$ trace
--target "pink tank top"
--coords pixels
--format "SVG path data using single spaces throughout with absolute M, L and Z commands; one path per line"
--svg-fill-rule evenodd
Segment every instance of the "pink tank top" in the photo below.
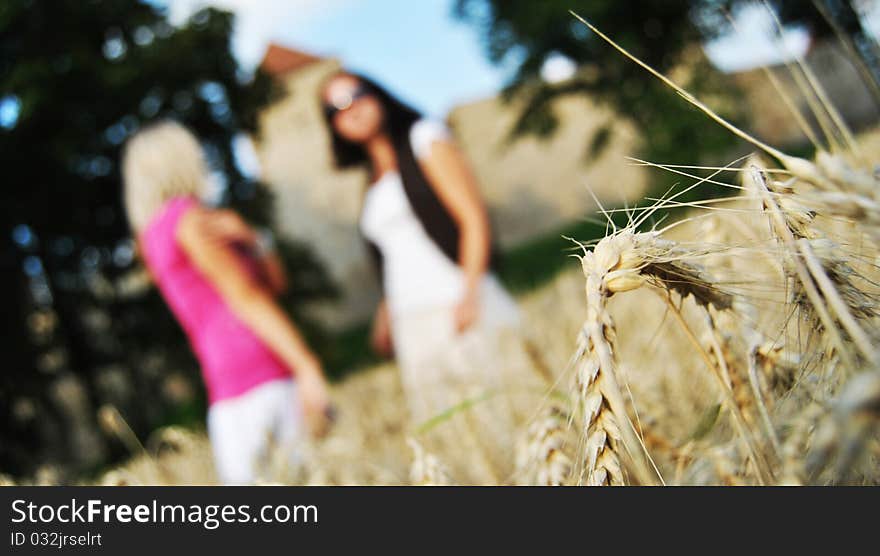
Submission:
M 144 257 L 161 293 L 184 330 L 200 364 L 210 404 L 239 395 L 267 381 L 291 377 L 291 372 L 255 334 L 233 314 L 215 289 L 200 272 L 178 244 L 176 238 L 176 230 L 179 220 L 186 211 L 198 205 L 198 201 L 190 197 L 178 197 L 168 201 L 141 234 Z M 250 266 L 245 259 L 243 269 Z

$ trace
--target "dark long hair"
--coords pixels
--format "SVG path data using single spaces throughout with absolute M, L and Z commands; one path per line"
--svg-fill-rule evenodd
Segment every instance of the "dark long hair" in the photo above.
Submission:
M 397 98 L 373 80 L 361 75 L 347 72 L 339 72 L 325 79 L 325 85 L 338 75 L 348 75 L 358 80 L 381 104 L 384 111 L 383 128 L 391 140 L 397 160 L 398 171 L 413 209 L 429 234 L 439 247 L 453 262 L 458 263 L 458 247 L 459 231 L 457 225 L 430 185 L 416 158 L 410 139 L 410 133 L 414 124 L 422 118 L 422 114 Z M 338 169 L 369 165 L 369 159 L 362 145 L 349 141 L 340 136 L 325 111 L 325 119 L 331 135 L 333 155 Z M 498 269 L 498 256 L 493 242 L 490 252 L 490 267 Z M 368 242 L 372 254 L 380 273 L 382 264 L 376 247 Z
M 383 128 L 388 133 L 396 152 L 399 166 L 402 152 L 409 146 L 409 134 L 413 124 L 422 118 L 422 114 L 393 95 L 383 87 L 373 80 L 363 75 L 346 72 L 339 72 L 330 76 L 324 81 L 325 85 L 335 78 L 344 75 L 350 76 L 358 80 L 379 102 L 383 109 L 384 115 Z M 325 120 L 331 135 L 333 157 L 336 167 L 342 169 L 360 166 L 365 166 L 369 163 L 367 154 L 362 145 L 347 140 L 339 135 L 335 129 L 331 118 L 325 114 Z

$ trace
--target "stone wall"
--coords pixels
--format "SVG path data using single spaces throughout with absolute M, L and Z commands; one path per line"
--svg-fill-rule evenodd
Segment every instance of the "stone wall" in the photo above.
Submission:
M 288 94 L 263 112 L 259 120 L 259 136 L 255 142 L 261 166 L 261 179 L 273 189 L 276 195 L 276 218 L 281 232 L 311 246 L 339 286 L 343 297 L 338 302 L 316 305 L 313 309 L 320 320 L 332 328 L 341 328 L 364 319 L 369 315 L 378 297 L 379 290 L 356 227 L 356 222 L 366 178 L 365 173 L 356 171 L 338 172 L 332 168 L 329 137 L 319 108 L 318 89 L 326 77 L 339 69 L 339 63 L 333 60 L 326 60 L 308 66 L 288 76 L 285 82 Z
M 521 109 L 515 104 L 509 105 L 498 99 L 489 99 L 458 107 L 450 115 L 450 125 L 459 144 L 470 160 L 490 209 L 501 246 L 508 247 L 558 228 L 564 224 L 592 214 L 597 209 L 593 194 L 606 206 L 620 206 L 642 198 L 647 182 L 646 171 L 628 163 L 625 157 L 636 154 L 637 138 L 632 126 L 623 118 L 579 95 L 558 98 L 553 107 L 560 124 L 553 136 L 545 139 L 529 136 L 510 141 L 509 134 Z

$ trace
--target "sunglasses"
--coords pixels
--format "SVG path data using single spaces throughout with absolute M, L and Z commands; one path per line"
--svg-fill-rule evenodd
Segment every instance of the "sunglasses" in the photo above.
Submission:
M 346 110 L 351 107 L 356 100 L 373 94 L 366 86 L 361 84 L 354 89 L 349 93 L 340 97 L 329 103 L 323 103 L 324 116 L 330 121 L 338 113 Z

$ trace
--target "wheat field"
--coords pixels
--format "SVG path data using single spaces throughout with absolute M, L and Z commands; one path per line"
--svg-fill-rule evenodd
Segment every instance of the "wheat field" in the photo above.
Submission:
M 506 455 L 512 470 L 499 476 L 499 485 L 824 485 L 880 483 L 880 304 L 880 130 L 856 137 L 823 97 L 820 84 L 809 81 L 809 68 L 796 66 L 811 87 L 798 93 L 811 96 L 822 133 L 813 161 L 790 156 L 734 127 L 663 75 L 654 74 L 707 115 L 707 125 L 722 125 L 755 147 L 754 154 L 723 167 L 676 166 L 637 160 L 627 161 L 680 176 L 681 187 L 626 211 L 627 226 L 608 225 L 607 237 L 587 243 L 572 242 L 571 267 L 548 285 L 520 299 L 525 325 L 516 348 L 526 355 L 530 384 L 514 444 Z M 417 428 L 409 423 L 396 367 L 387 363 L 334 384 L 332 395 L 341 413 L 328 438 L 304 447 L 300 466 L 281 465 L 269 453 L 261 472 L 262 484 L 353 485 L 458 484 L 446 463 L 470 456 L 460 450 L 433 453 L 424 446 Z M 208 441 L 202 432 L 167 427 L 142 444 L 132 441 L 132 460 L 100 477 L 99 484 L 215 484 Z M 685 204 L 677 202 L 684 191 L 711 185 L 727 188 L 727 197 Z M 656 224 L 658 214 L 669 207 L 686 209 L 678 220 Z M 629 54 L 593 28 L 624 55 Z M 34 482 L 52 483 L 48 476 Z
M 664 484 L 669 485 L 877 484 L 880 443 L 876 428 L 880 395 L 877 368 L 830 307 L 835 331 L 823 329 L 820 315 L 798 287 L 791 254 L 777 236 L 765 208 L 752 186 L 775 173 L 760 172 L 754 157 L 732 174 L 746 183 L 733 199 L 694 209 L 662 233 L 621 229 L 579 254 L 591 254 L 543 288 L 520 299 L 534 373 L 547 383 L 520 434 L 515 452 L 510 454 L 517 471 L 497 484 L 536 485 Z M 333 398 L 342 411 L 329 437 L 307 448 L 302 467 L 275 468 L 267 457 L 262 484 L 355 485 L 457 484 L 445 469 L 444 459 L 452 454 L 426 452 L 408 422 L 397 367 L 388 363 L 356 374 L 333 387 Z M 807 223 L 813 250 L 872 346 L 876 346 L 877 251 L 859 221 L 817 212 Z M 215 484 L 209 445 L 205 434 L 173 427 L 157 431 L 129 461 L 98 479 L 99 485 Z M 772 196 L 790 207 L 782 213 L 786 218 L 804 217 L 780 196 Z M 589 287 L 601 293 L 598 307 L 590 307 Z M 598 287 L 590 281 L 606 266 Z
M 819 317 L 797 297 L 767 218 L 745 191 L 741 199 L 724 202 L 717 211 L 693 210 L 686 222 L 661 235 L 681 251 L 669 256 L 675 263 L 700 269 L 713 292 L 731 297 L 731 307 L 721 311 L 699 304 L 691 294 L 683 299 L 674 279 L 655 283 L 656 276 L 630 283 L 617 278 L 614 287 L 637 288 L 612 294 L 603 308 L 613 326 L 613 373 L 624 404 L 622 415 L 605 399 L 602 367 L 590 383 L 590 355 L 577 344 L 590 344 L 583 332 L 589 313 L 584 273 L 577 260 L 550 284 L 520 300 L 537 375 L 549 376 L 547 392 L 533 409 L 533 419 L 522 428 L 515 458 L 518 473 L 499 484 L 658 484 L 681 485 L 818 484 L 877 484 L 880 443 L 876 428 L 879 396 L 877 369 L 846 334 L 842 346 L 853 361 L 846 364 L 829 332 L 811 322 Z M 444 453 L 426 454 L 407 424 L 406 406 L 396 366 L 385 364 L 359 373 L 333 386 L 332 396 L 340 410 L 338 422 L 326 439 L 309 447 L 302 468 L 273 470 L 268 462 L 263 484 L 357 485 L 455 484 L 443 471 Z M 177 484 L 216 484 L 210 450 L 205 433 L 173 427 L 157 431 L 141 448 L 134 446 L 131 460 L 96 480 L 102 485 Z M 867 239 L 855 237 L 851 221 L 828 219 L 829 234 L 846 247 L 825 250 L 845 254 L 852 273 L 867 300 L 875 301 L 876 249 Z M 876 325 L 873 304 L 858 318 L 875 346 Z M 620 427 L 631 425 L 639 452 L 628 452 Z M 642 471 L 632 454 L 644 454 Z M 51 476 L 34 482 L 52 484 Z M 683 288 L 695 286 L 691 275 Z

